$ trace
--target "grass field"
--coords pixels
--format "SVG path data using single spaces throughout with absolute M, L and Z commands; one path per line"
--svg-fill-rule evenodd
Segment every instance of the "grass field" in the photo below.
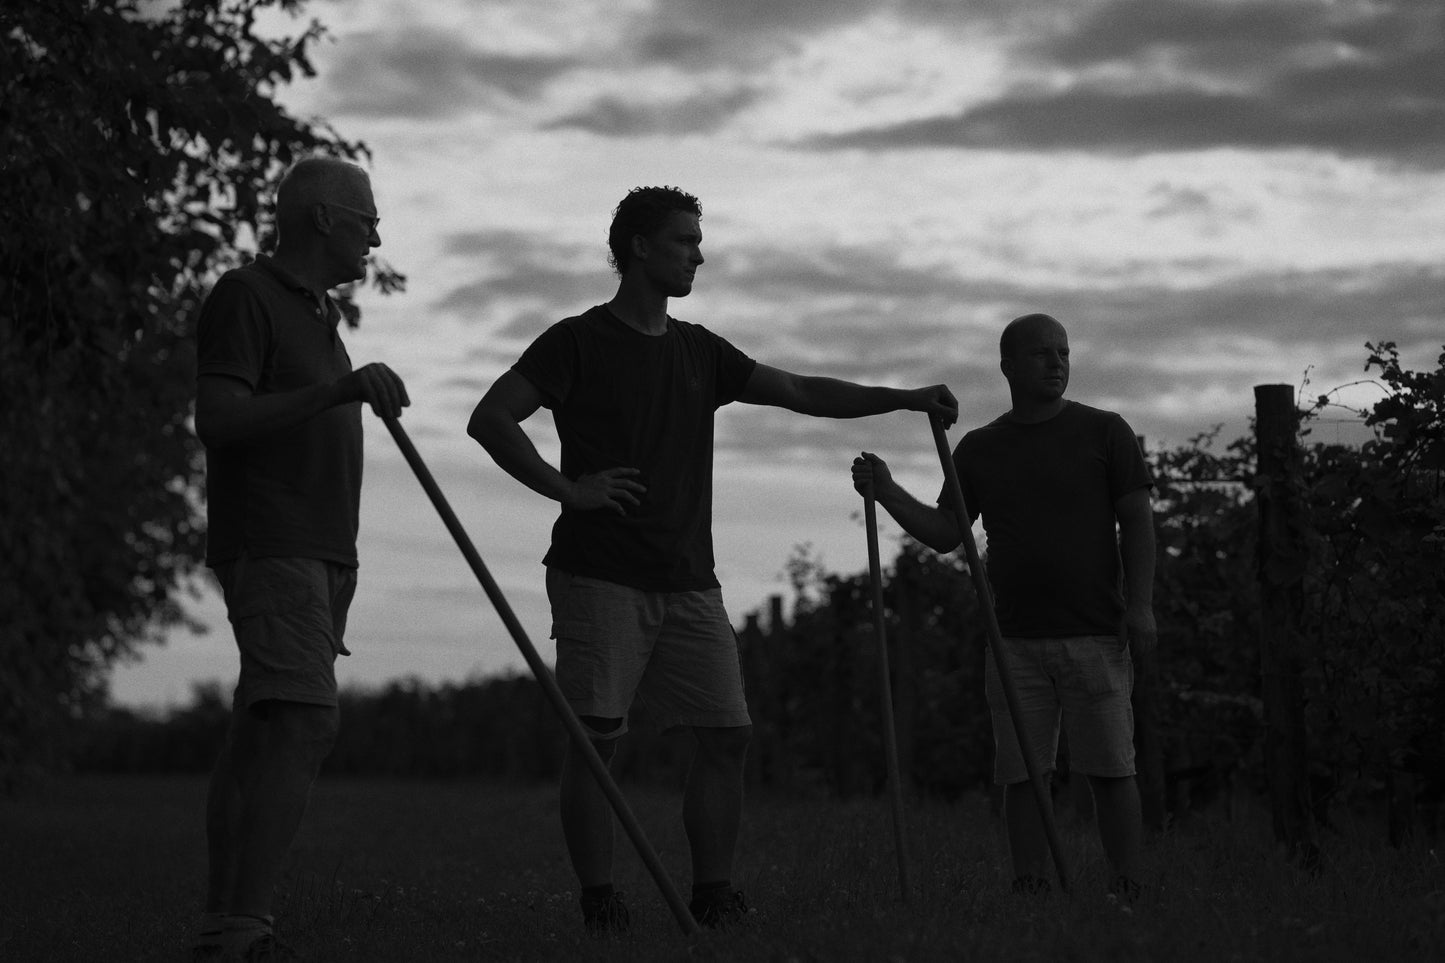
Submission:
M 1148 850 L 1147 895 L 1128 913 L 1103 895 L 1103 868 L 1091 826 L 1061 816 L 1060 831 L 1077 880 L 1073 892 L 1028 900 L 1008 894 L 1000 828 L 982 796 L 951 805 L 912 805 L 907 812 L 914 894 L 906 904 L 900 899 L 891 822 L 885 801 L 799 801 L 756 793 L 748 800 L 736 878 L 757 910 L 745 926 L 687 941 L 654 884 L 620 831 L 618 883 L 633 906 L 634 932 L 625 938 L 588 938 L 581 929 L 573 880 L 562 849 L 553 788 L 470 782 L 327 781 L 319 783 L 278 898 L 278 929 L 314 961 L 770 961 L 1151 960 L 1445 960 L 1445 868 L 1424 845 L 1398 852 L 1353 829 L 1326 837 L 1326 863 L 1318 876 L 1301 875 L 1273 852 L 1266 817 L 1257 811 L 1234 822 L 1204 820 L 1153 839 Z M 19 800 L 0 801 L 0 962 L 181 960 L 202 894 L 204 780 L 192 777 L 66 777 Z M 624 787 L 639 819 L 683 893 L 690 884 L 675 794 Z

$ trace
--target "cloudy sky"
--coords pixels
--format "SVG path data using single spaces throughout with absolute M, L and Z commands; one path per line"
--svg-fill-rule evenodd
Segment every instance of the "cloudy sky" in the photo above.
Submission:
M 403 421 L 544 659 L 552 659 L 540 564 L 556 508 L 505 476 L 463 433 L 474 402 L 544 326 L 612 296 L 604 239 L 611 210 L 633 185 L 676 184 L 702 198 L 705 263 L 691 297 L 672 303 L 673 316 L 707 325 L 773 366 L 901 387 L 946 382 L 960 398 L 963 427 L 992 419 L 1008 402 L 997 364 L 997 333 L 1012 316 L 1041 309 L 1065 321 L 1075 353 L 1071 397 L 1121 412 L 1150 445 L 1179 444 L 1219 424 L 1226 440 L 1245 432 L 1254 384 L 1289 383 L 1310 396 L 1364 377 L 1365 340 L 1394 339 L 1413 368 L 1433 367 L 1445 336 L 1445 9 L 1439 0 L 435 0 L 314 0 L 304 11 L 331 31 L 314 56 L 319 76 L 278 93 L 297 115 L 320 117 L 371 148 L 385 259 L 409 277 L 404 295 L 362 294 L 363 326 L 347 339 L 356 363 L 384 360 L 406 378 L 413 402 Z M 735 621 L 789 589 L 781 574 L 795 546 L 807 544 L 830 571 L 860 572 L 867 556 L 847 464 L 861 447 L 885 456 L 915 491 L 931 498 L 941 479 L 926 419 L 913 415 L 830 422 L 739 404 L 719 413 L 716 520 L 718 571 Z M 521 667 L 524 663 L 382 426 L 369 417 L 360 596 L 354 608 L 342 684 L 373 685 L 407 674 L 434 683 Z M 116 699 L 133 704 L 186 702 L 193 679 L 233 680 L 234 653 L 216 595 L 205 589 L 191 607 L 211 633 L 180 631 L 114 676 Z M 525 425 L 544 452 L 555 456 L 555 435 L 545 410 Z M 1356 406 L 1379 396 L 1368 384 L 1339 395 Z M 884 522 L 885 552 L 899 532 Z

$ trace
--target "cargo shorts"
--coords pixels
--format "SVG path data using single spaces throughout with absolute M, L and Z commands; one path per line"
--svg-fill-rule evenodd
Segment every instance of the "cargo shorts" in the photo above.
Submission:
M 351 655 L 343 643 L 347 614 L 356 589 L 356 568 L 310 557 L 244 557 L 215 566 L 240 656 L 240 671 L 233 704 L 240 710 L 269 699 L 325 706 L 338 705 L 334 663 L 337 655 Z
M 1058 638 L 1004 638 L 1007 665 L 1018 697 L 1024 742 L 1041 773 L 1055 769 L 1061 723 L 1068 738 L 1070 770 L 1081 774 L 1103 777 L 1122 777 L 1136 774 L 1132 707 L 1133 669 L 1128 644 L 1119 635 Z M 992 718 L 995 746 L 995 784 L 1005 785 L 1027 781 L 1028 775 L 998 670 L 992 646 L 986 656 L 985 690 Z
M 558 685 L 573 710 L 580 716 L 623 720 L 615 731 L 589 733 L 598 738 L 618 738 L 626 731 L 628 711 L 636 703 L 659 730 L 681 727 L 742 727 L 751 723 L 746 703 L 737 636 L 726 613 L 720 589 L 670 592 L 649 592 L 548 567 L 547 588 L 552 610 L 552 634 L 557 646 L 556 674 Z

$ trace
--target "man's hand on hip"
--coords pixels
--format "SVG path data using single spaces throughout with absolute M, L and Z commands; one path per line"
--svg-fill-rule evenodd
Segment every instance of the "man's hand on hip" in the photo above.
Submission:
M 635 508 L 641 505 L 640 497 L 646 493 L 646 487 L 635 478 L 641 473 L 637 468 L 618 467 L 580 476 L 572 485 L 570 495 L 563 503 L 566 508 L 582 511 L 602 509 L 619 514 L 626 514 L 629 506 Z

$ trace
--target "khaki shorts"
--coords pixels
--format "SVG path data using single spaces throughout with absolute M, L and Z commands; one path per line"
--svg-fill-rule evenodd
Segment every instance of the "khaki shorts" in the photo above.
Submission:
M 591 733 L 601 738 L 619 737 L 626 731 L 628 711 L 635 703 L 661 731 L 677 727 L 738 727 L 751 725 L 746 703 L 737 637 L 725 610 L 720 589 L 673 592 L 647 592 L 590 577 L 576 576 L 548 567 L 547 588 L 553 616 L 552 635 L 557 644 L 556 682 L 577 715 L 622 720 L 616 731 Z
M 1036 639 L 1004 638 L 1007 662 L 1020 705 L 1021 728 L 1040 773 L 1055 769 L 1061 721 L 1068 738 L 1071 771 L 1101 777 L 1121 777 L 1135 774 L 1132 707 L 1133 667 L 1127 643 L 1117 636 L 1090 636 L 1067 638 Z M 1028 776 L 991 647 L 986 656 L 986 693 L 991 712 L 996 753 L 994 783 L 1005 786 L 1026 781 Z
M 240 654 L 240 674 L 234 697 L 235 708 L 244 709 L 267 699 L 327 706 L 338 705 L 334 662 L 337 655 L 350 655 L 343 642 L 348 610 L 356 588 L 356 569 L 336 563 L 306 557 L 245 557 L 215 566 Z

